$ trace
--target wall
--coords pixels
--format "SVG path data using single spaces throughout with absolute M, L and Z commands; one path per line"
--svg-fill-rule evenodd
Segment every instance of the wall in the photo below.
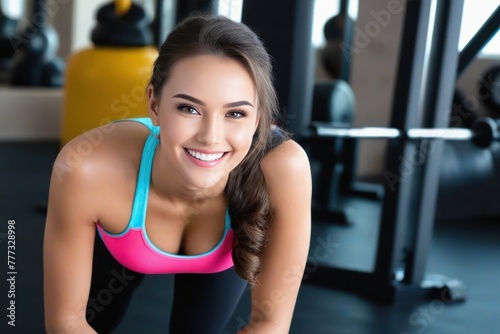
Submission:
M 62 89 L 39 88 L 35 89 L 29 88 L 15 88 L 4 86 L 0 86 L 0 141 L 33 140 L 53 140 L 59 138 L 59 125 L 62 96 Z
M 399 4 L 398 9 L 400 13 L 392 15 L 388 9 L 388 3 L 399 3 L 399 1 L 385 0 L 374 0 L 372 1 L 360 1 L 358 19 L 356 24 L 353 44 L 359 50 L 353 54 L 351 73 L 351 84 L 356 97 L 356 126 L 385 126 L 389 124 L 393 93 L 398 62 L 400 37 L 404 15 L 403 4 Z M 360 145 L 358 175 L 368 175 L 381 173 L 384 167 L 385 149 L 385 141 L 377 140 L 364 140 Z

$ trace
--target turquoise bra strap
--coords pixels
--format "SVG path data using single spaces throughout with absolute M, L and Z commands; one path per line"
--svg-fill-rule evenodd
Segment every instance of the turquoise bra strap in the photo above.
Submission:
M 128 121 L 132 121 L 140 123 L 147 127 L 152 133 L 156 135 L 159 134 L 159 127 L 154 125 L 149 117 L 137 117 L 135 118 L 130 118 L 122 119 L 114 121 L 115 122 Z
M 152 167 L 155 150 L 158 144 L 158 141 L 154 135 L 155 134 L 150 134 L 145 142 L 141 160 L 134 199 L 129 227 L 134 228 L 139 228 L 143 226 L 145 222 L 148 197 Z
M 143 227 L 145 223 L 147 206 L 153 160 L 156 148 L 158 144 L 158 140 L 152 132 L 148 137 L 144 145 L 139 171 L 132 210 L 129 225 L 130 228 L 139 228 Z M 225 226 L 225 230 L 231 229 L 231 219 L 228 211 L 226 208 Z

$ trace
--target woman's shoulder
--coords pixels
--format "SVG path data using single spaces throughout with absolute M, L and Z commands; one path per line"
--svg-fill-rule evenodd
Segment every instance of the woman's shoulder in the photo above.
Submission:
M 303 178 L 299 176 L 310 176 L 310 166 L 308 157 L 305 151 L 298 143 L 291 139 L 288 139 L 271 150 L 263 159 L 261 163 L 261 169 L 268 184 L 277 184 L 280 182 L 297 182 L 295 181 Z
M 53 166 L 50 187 L 49 211 L 58 212 L 59 217 L 68 216 L 77 217 L 76 211 L 80 213 L 80 220 L 85 217 L 93 222 L 101 221 L 108 222 L 119 222 L 127 220 L 133 199 L 143 146 L 150 131 L 142 125 L 129 122 L 118 122 L 99 127 L 86 132 L 67 143 L 60 151 Z
M 274 213 L 274 216 L 278 221 L 283 220 L 290 222 L 294 221 L 290 216 L 302 217 L 304 212 L 310 212 L 310 200 L 312 192 L 312 186 L 311 171 L 308 157 L 303 148 L 295 141 L 289 139 L 273 149 L 266 156 L 261 163 L 261 169 L 264 176 L 267 191 L 269 195 L 269 203 Z
M 130 169 L 138 168 L 137 164 L 140 159 L 144 142 L 150 132 L 146 127 L 135 122 L 115 122 L 98 127 L 83 133 L 72 140 L 62 147 L 56 159 L 54 166 L 54 172 L 60 171 L 58 174 L 60 178 L 70 177 L 91 180 L 112 174 L 116 176 L 120 175 L 120 172 Z
M 262 160 L 261 167 L 265 169 L 276 167 L 283 167 L 287 166 L 292 167 L 297 164 L 303 167 L 304 163 L 309 167 L 309 161 L 307 155 L 305 151 L 297 142 L 292 139 L 287 139 L 275 147 L 270 151 L 266 155 Z

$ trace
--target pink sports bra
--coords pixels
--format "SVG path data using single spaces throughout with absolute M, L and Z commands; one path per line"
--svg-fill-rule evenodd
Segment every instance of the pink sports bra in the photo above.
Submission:
M 126 229 L 118 234 L 107 233 L 98 223 L 97 227 L 99 234 L 107 248 L 117 261 L 129 269 L 140 273 L 151 274 L 196 273 L 216 273 L 233 267 L 232 254 L 233 232 L 230 226 L 230 217 L 226 210 L 225 232 L 221 240 L 211 251 L 197 255 L 179 255 L 166 252 L 156 247 L 150 240 L 146 232 L 145 225 L 146 212 L 151 175 L 152 164 L 155 151 L 158 141 L 154 135 L 159 132 L 159 128 L 154 126 L 149 118 L 135 118 L 129 119 L 143 124 L 152 130 L 144 145 L 130 220 Z

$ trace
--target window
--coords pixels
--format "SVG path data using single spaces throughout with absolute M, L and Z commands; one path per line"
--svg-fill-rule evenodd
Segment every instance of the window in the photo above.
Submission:
M 312 45 L 316 48 L 324 46 L 326 42 L 324 37 L 323 30 L 325 23 L 332 17 L 338 14 L 340 9 L 340 0 L 315 0 L 313 18 L 312 41 Z M 349 5 L 348 12 L 350 17 L 354 20 L 356 20 L 358 11 L 358 0 L 350 0 Z
M 0 0 L 0 8 L 7 17 L 13 19 L 18 19 L 23 15 L 24 9 L 24 1 L 14 1 Z
M 218 10 L 218 14 L 225 16 L 235 21 L 240 22 L 241 20 L 242 12 L 243 0 L 219 0 Z
M 470 40 L 500 4 L 500 0 L 465 0 L 459 42 L 459 50 L 462 50 L 463 48 Z M 500 56 L 500 35 L 497 31 L 495 35 L 483 49 L 479 54 L 479 56 L 483 55 L 495 55 Z

